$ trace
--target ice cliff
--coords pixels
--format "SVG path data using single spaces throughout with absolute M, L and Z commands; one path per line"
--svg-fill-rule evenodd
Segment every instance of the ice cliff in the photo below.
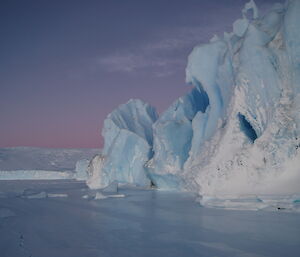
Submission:
M 191 144 L 193 136 L 193 130 L 192 121 L 197 113 L 204 115 L 204 114 L 209 103 L 208 101 L 208 97 L 205 91 L 194 88 L 192 91 L 175 101 L 159 118 L 153 125 L 153 129 L 154 141 L 153 145 L 154 157 L 146 165 L 153 183 L 160 188 L 171 188 L 175 189 L 179 187 L 181 183 L 180 175 L 182 171 L 184 164 L 188 158 L 191 148 Z
M 285 5 L 277 4 L 263 17 L 259 17 L 254 1 L 249 2 L 243 11 L 243 18 L 234 22 L 232 34 L 225 33 L 223 38 L 216 38 L 208 45 L 197 46 L 189 56 L 186 72 L 186 80 L 196 86 L 201 85 L 207 93 L 210 103 L 207 114 L 208 118 L 206 122 L 194 120 L 195 124 L 194 137 L 192 141 L 192 150 L 184 168 L 184 176 L 188 188 L 199 191 L 201 195 L 247 194 L 259 193 L 268 194 L 294 193 L 300 190 L 300 170 L 297 164 L 300 160 L 299 151 L 300 114 L 299 101 L 299 67 L 300 40 L 299 36 L 300 16 L 300 0 L 288 1 Z M 202 140 L 196 140 L 200 125 L 205 126 Z M 252 9 L 253 17 L 247 15 Z M 210 51 L 213 57 L 207 56 Z
M 113 181 L 132 183 L 139 185 L 148 185 L 152 183 L 162 189 L 190 190 L 198 192 L 201 196 L 213 196 L 259 194 L 291 194 L 300 192 L 300 28 L 300 0 L 291 0 L 283 4 L 275 4 L 265 16 L 260 16 L 255 3 L 251 1 L 245 5 L 240 19 L 233 23 L 233 33 L 224 33 L 223 37 L 214 36 L 209 43 L 196 46 L 189 56 L 186 71 L 186 82 L 194 86 L 192 91 L 176 100 L 158 119 L 154 109 L 138 100 L 131 101 L 119 107 L 108 116 L 104 124 L 103 133 L 105 144 L 102 156 L 96 156 L 90 163 L 88 184 L 98 187 L 106 186 Z

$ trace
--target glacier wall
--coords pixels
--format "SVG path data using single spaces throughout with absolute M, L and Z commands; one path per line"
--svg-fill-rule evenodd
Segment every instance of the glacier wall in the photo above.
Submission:
M 242 11 L 241 18 L 233 23 L 233 31 L 221 37 L 214 36 L 209 43 L 196 46 L 189 55 L 186 70 L 186 82 L 194 87 L 189 93 L 179 98 L 158 118 L 154 109 L 148 105 L 136 100 L 123 105 L 110 114 L 104 124 L 103 135 L 105 140 L 104 155 L 96 157 L 90 164 L 91 168 L 89 179 L 90 184 L 101 181 L 106 185 L 114 180 L 142 185 L 153 184 L 162 189 L 170 189 L 196 191 L 203 196 L 213 196 L 259 194 L 291 194 L 300 192 L 300 32 L 300 0 L 291 0 L 283 4 L 275 4 L 265 16 L 260 16 L 255 3 L 251 0 Z
M 259 17 L 254 1 L 248 3 L 242 13 L 243 17 L 234 23 L 232 33 L 225 33 L 223 38 L 216 38 L 208 45 L 197 46 L 192 52 L 189 58 L 186 72 L 188 81 L 192 82 L 196 87 L 199 82 L 203 85 L 209 85 L 203 78 L 206 73 L 204 67 L 196 61 L 208 58 L 198 49 L 216 48 L 215 43 L 226 45 L 225 50 L 228 62 L 224 59 L 214 63 L 211 69 L 215 75 L 211 78 L 217 78 L 221 81 L 229 81 L 230 76 L 234 83 L 231 88 L 228 84 L 219 85 L 210 79 L 210 86 L 203 86 L 208 93 L 211 108 L 216 110 L 212 113 L 208 113 L 212 120 L 210 124 L 214 124 L 212 138 L 208 133 L 202 141 L 198 141 L 195 129 L 192 142 L 197 150 L 191 153 L 189 158 L 185 164 L 184 171 L 185 185 L 188 189 L 197 191 L 202 195 L 247 194 L 281 194 L 296 193 L 300 191 L 299 146 L 299 86 L 299 49 L 300 41 L 296 31 L 300 24 L 300 0 L 288 1 L 285 5 L 277 4 L 263 17 Z M 222 93 L 220 88 L 230 90 L 230 96 Z M 249 17 L 247 12 L 252 9 L 253 17 Z M 219 101 L 211 102 L 211 96 Z M 223 113 L 219 109 L 223 102 Z M 216 73 L 220 70 L 227 72 Z M 212 127 L 207 132 L 211 133 Z

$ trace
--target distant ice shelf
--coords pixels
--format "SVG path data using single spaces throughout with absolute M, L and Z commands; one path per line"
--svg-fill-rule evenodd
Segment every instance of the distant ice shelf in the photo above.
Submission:
M 7 148 L 0 148 L 0 180 L 26 180 L 34 179 L 32 180 L 43 179 L 70 179 L 85 180 L 87 177 L 87 167 L 89 163 L 89 159 L 95 155 L 100 153 L 101 149 L 61 149 L 29 147 L 11 147 Z
M 14 171 L 0 171 L 0 180 L 48 180 L 69 179 L 74 179 L 74 173 L 65 171 L 63 172 L 56 171 L 36 170 L 16 170 Z

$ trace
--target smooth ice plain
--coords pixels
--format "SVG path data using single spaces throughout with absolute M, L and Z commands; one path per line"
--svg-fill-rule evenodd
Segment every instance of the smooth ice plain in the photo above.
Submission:
M 259 211 L 235 211 L 201 207 L 195 200 L 195 195 L 188 193 L 183 193 L 127 188 L 120 189 L 118 193 L 126 196 L 122 198 L 108 198 L 100 200 L 90 200 L 81 198 L 89 192 L 84 182 L 60 180 L 61 181 L 0 181 L 1 192 L 0 197 L 0 257 L 40 256 L 45 257 L 61 256 L 66 257 L 100 257 L 112 256 L 117 257 L 152 256 L 179 256 L 223 256 L 238 257 L 261 256 L 280 257 L 285 256 L 294 257 L 299 256 L 300 248 L 300 225 L 299 214 L 294 213 Z M 43 192 L 49 197 L 43 198 L 30 198 L 24 197 L 24 192 Z

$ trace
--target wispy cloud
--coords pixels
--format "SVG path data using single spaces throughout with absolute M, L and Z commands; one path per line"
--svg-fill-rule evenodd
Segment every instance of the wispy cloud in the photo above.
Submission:
M 193 46 L 198 43 L 203 43 L 208 36 L 207 28 L 206 28 L 202 26 L 198 27 L 182 27 L 172 31 L 167 34 L 161 33 L 160 36 L 161 40 L 154 42 L 151 43 L 145 46 L 146 49 L 157 50 L 162 50 L 171 51 L 185 48 Z
M 156 40 L 137 47 L 133 50 L 127 50 L 105 56 L 98 57 L 96 61 L 100 68 L 110 72 L 120 72 L 133 73 L 146 71 L 150 72 L 159 77 L 172 75 L 172 74 L 184 69 L 186 62 L 186 56 L 196 44 L 207 41 L 208 33 L 204 27 L 194 27 L 190 28 L 182 27 L 167 33 L 162 32 L 156 35 Z
M 139 72 L 147 70 L 151 70 L 156 76 L 170 75 L 170 71 L 178 65 L 182 66 L 183 62 L 182 60 L 175 58 L 165 58 L 158 56 L 152 51 L 145 51 L 142 50 L 134 52 L 123 52 L 103 57 L 99 58 L 97 62 L 102 68 L 109 72 L 124 72 L 128 73 Z

